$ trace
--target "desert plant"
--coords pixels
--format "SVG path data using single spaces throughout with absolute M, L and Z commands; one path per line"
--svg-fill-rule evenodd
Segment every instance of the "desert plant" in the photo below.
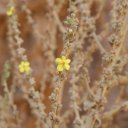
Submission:
M 71 128 L 127 128 L 128 126 L 127 119 L 128 121 L 128 86 L 128 46 L 127 42 L 128 24 L 127 26 L 128 16 L 128 0 L 39 0 L 35 1 L 25 0 L 20 1 L 12 0 L 0 0 L 0 49 L 1 54 L 0 69 L 0 76 L 1 80 L 0 85 L 0 128 Z

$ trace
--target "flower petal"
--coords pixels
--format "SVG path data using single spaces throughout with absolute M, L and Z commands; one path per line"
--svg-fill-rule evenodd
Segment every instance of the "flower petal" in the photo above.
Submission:
M 55 64 L 61 64 L 62 62 L 63 61 L 59 58 L 56 58 L 55 62 L 57 63 Z
M 18 65 L 19 70 L 22 66 L 21 63 L 20 65 Z
M 24 68 L 26 72 L 29 71 L 30 71 L 30 67 L 26 66 L 28 67 L 24 67 Z
M 22 66 L 24 66 L 25 62 L 23 61 L 19 64 Z
M 66 60 L 66 56 L 63 56 L 61 57 L 64 62 Z
M 26 61 L 24 61 L 24 65 L 25 67 L 29 67 L 30 65 L 30 63 Z
M 13 6 L 8 8 L 6 13 L 7 13 L 8 16 L 12 16 L 14 12 L 14 7 Z
M 63 65 L 58 65 L 57 67 L 57 71 L 62 72 L 64 70 Z
M 30 71 L 30 67 L 27 67 L 24 69 L 26 73 L 29 73 Z
M 64 68 L 67 70 L 71 69 L 70 68 L 70 65 L 69 64 L 65 64 Z
M 66 59 L 66 63 L 68 64 L 72 61 L 70 59 Z
M 19 70 L 22 74 L 24 71 L 25 71 L 23 67 L 20 67 Z

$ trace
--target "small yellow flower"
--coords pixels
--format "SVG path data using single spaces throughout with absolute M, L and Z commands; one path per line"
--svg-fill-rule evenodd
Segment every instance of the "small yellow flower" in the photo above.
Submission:
M 57 70 L 59 72 L 61 72 L 65 70 L 69 70 L 70 68 L 70 62 L 72 61 L 64 56 L 63 56 L 59 58 L 56 58 Z
M 12 16 L 13 15 L 15 10 L 14 6 L 10 6 L 7 10 L 6 14 L 8 15 L 6 16 Z
M 19 71 L 19 72 L 24 73 L 29 73 L 30 71 L 30 63 L 27 61 L 21 61 L 21 62 L 18 67 Z

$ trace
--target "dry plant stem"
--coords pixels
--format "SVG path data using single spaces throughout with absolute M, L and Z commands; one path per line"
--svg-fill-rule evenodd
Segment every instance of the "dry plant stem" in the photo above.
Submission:
M 94 95 L 91 89 L 90 90 L 89 81 L 89 77 L 87 68 L 90 64 L 92 61 L 92 55 L 95 51 L 97 49 L 97 45 L 92 43 L 90 46 L 89 45 L 85 52 L 81 50 L 76 52 L 75 53 L 72 64 L 71 68 L 71 72 L 72 74 L 72 70 L 74 72 L 72 77 L 71 76 L 70 82 L 72 85 L 70 90 L 71 96 L 71 98 L 76 105 L 74 107 L 73 105 L 71 106 L 75 109 L 69 109 L 68 112 L 67 110 L 63 116 L 63 120 L 61 121 L 64 121 L 69 118 L 67 117 L 74 116 L 74 110 L 76 114 L 76 118 L 77 120 L 75 120 L 78 124 L 81 122 L 81 126 L 83 126 L 82 122 L 81 116 L 80 118 L 79 115 L 79 111 L 81 107 L 81 105 L 82 105 L 84 101 L 86 96 L 85 89 L 89 90 L 87 91 L 86 92 L 88 92 L 91 97 L 95 96 Z M 76 93 L 76 87 L 78 86 L 82 86 L 83 89 L 85 94 L 83 99 L 78 102 L 77 99 L 79 98 L 75 98 L 79 94 L 75 94 L 79 92 L 78 89 Z M 83 68 L 81 69 L 85 71 L 84 72 L 78 76 L 76 75 L 80 68 Z M 78 58 L 79 61 L 76 62 L 75 58 Z M 81 120 L 79 120 L 77 119 L 81 119 Z M 77 64 L 77 69 L 76 67 Z M 75 86 L 73 85 L 76 84 Z M 81 82 L 82 80 L 82 84 Z M 74 69 L 74 71 L 73 70 Z
M 106 101 L 105 102 L 106 98 L 106 94 L 110 89 L 110 87 L 111 83 L 110 85 L 111 80 L 110 82 L 111 78 L 109 78 L 113 75 L 114 75 L 113 69 L 116 63 L 118 58 L 124 42 L 124 39 L 125 31 L 122 37 L 122 32 L 124 29 L 125 19 L 126 15 L 126 11 L 128 7 L 127 2 L 124 0 L 120 0 L 118 4 L 117 9 L 125 9 L 122 11 L 124 11 L 123 15 L 120 15 L 120 13 L 116 12 L 118 10 L 115 10 L 115 13 L 117 13 L 117 20 L 116 18 L 117 22 L 115 23 L 117 26 L 120 21 L 122 24 L 123 25 L 115 28 L 114 27 L 115 33 L 116 33 L 118 38 L 119 38 L 118 43 L 120 45 L 117 45 L 113 43 L 113 47 L 111 52 L 114 52 L 114 57 L 112 58 L 112 62 L 109 64 L 107 68 L 104 68 L 103 72 L 104 70 L 104 72 L 103 76 L 99 83 L 99 87 L 101 87 L 97 90 L 96 95 L 98 99 L 95 99 L 97 102 L 98 100 L 97 105 L 95 112 L 96 110 L 99 114 L 104 108 L 104 105 Z M 103 107 L 98 106 L 100 105 Z M 124 8 L 125 7 L 127 8 Z
M 116 81 L 112 83 L 116 84 L 118 83 L 115 83 L 117 80 Z M 124 79 L 125 79 L 125 78 L 124 77 Z M 121 82 L 121 81 L 120 80 L 120 82 Z M 92 113 L 92 115 L 93 115 L 93 114 Z M 90 118 L 91 118 L 91 117 L 90 116 Z M 95 119 L 95 118 L 94 117 L 94 119 Z M 93 127 L 93 126 L 92 125 L 92 127 Z
M 36 38 L 38 39 L 39 44 L 41 47 L 41 49 L 43 53 L 43 57 L 47 57 L 47 62 L 45 58 L 44 63 L 46 63 L 46 66 L 43 71 L 44 72 L 43 75 L 43 82 L 41 83 L 42 87 L 42 91 L 44 90 L 44 86 L 46 86 L 46 83 L 49 78 L 49 81 L 47 82 L 53 81 L 51 76 L 53 76 L 55 72 L 54 60 L 55 60 L 54 53 L 56 49 L 56 37 L 55 39 L 56 35 L 57 31 L 56 31 L 56 22 L 54 19 L 54 16 L 52 19 L 52 11 L 50 11 L 46 18 L 48 18 L 46 19 L 54 25 L 52 26 L 55 26 L 55 27 L 50 27 L 47 29 L 50 29 L 47 33 L 47 31 L 46 29 L 45 36 L 43 33 L 42 35 L 40 31 L 39 31 L 36 23 L 34 23 L 34 20 L 31 15 L 32 13 L 30 9 L 28 8 L 26 4 L 24 4 L 23 7 L 23 9 L 26 13 L 27 18 L 28 22 L 32 27 L 35 37 Z M 50 66 L 47 66 L 48 65 Z
M 121 86 L 123 87 L 120 87 L 120 90 L 118 96 L 116 97 L 115 104 L 119 104 L 125 91 L 125 86 Z
M 65 32 L 65 28 L 62 23 L 58 15 L 58 12 L 55 5 L 53 4 L 55 3 L 48 0 L 49 7 L 51 8 L 52 15 L 55 21 L 56 25 L 57 26 L 58 26 L 61 32 L 64 33 Z
M 35 82 L 34 78 L 33 78 L 31 73 L 25 77 L 28 79 L 29 83 L 30 86 L 28 91 L 25 93 L 27 93 L 26 97 L 32 108 L 33 111 L 37 113 L 40 113 L 36 116 L 42 119 L 40 120 L 42 120 L 44 124 L 46 124 L 47 128 L 48 128 L 48 123 L 47 125 L 46 122 L 46 116 L 43 109 L 44 108 L 38 92 L 36 90 L 35 92 L 34 86 Z M 20 32 L 19 27 L 18 29 L 19 24 L 17 20 L 18 20 L 17 18 L 17 14 L 15 13 L 10 17 L 8 17 L 12 20 L 11 24 L 14 35 L 14 38 L 16 42 L 15 43 L 16 47 L 16 51 L 17 55 L 16 57 L 22 60 L 27 61 L 27 57 L 25 53 L 25 50 L 21 45 L 23 42 L 22 38 L 20 36 Z M 13 2 L 13 6 L 15 6 L 14 4 Z M 31 106 L 32 104 L 34 106 Z M 35 106 L 37 107 L 32 107 Z M 30 101 L 32 102 L 29 102 Z
M 55 82 L 56 84 L 54 89 L 52 93 L 49 98 L 50 98 L 52 104 L 51 108 L 52 106 L 52 112 L 50 112 L 50 118 L 52 122 L 52 128 L 59 128 L 60 120 L 60 114 L 61 104 L 63 93 L 64 83 L 66 76 L 65 77 L 63 73 L 63 75 L 61 74 L 57 74 L 57 76 L 55 78 L 56 81 Z
M 80 85 L 84 85 L 85 86 L 84 89 L 85 90 L 84 93 L 86 91 L 86 95 L 84 95 L 84 99 L 86 96 L 87 98 L 90 97 L 88 98 L 93 99 L 95 96 L 92 90 L 92 88 L 91 90 L 89 83 L 90 85 L 90 77 L 89 76 L 87 66 L 88 68 L 86 61 L 85 59 L 82 67 L 82 75 L 81 73 L 79 77 L 80 77 L 79 83 Z M 86 123 L 83 123 L 81 127 L 86 127 L 84 126 L 89 127 L 93 127 L 95 120 L 93 120 L 93 117 L 90 115 L 93 115 L 94 116 L 92 112 L 90 110 L 90 113 L 88 113 L 89 118 L 88 118 L 88 121 L 87 121 L 86 122 Z M 84 117 L 83 119 L 84 115 L 81 119 L 83 122 L 85 122 L 86 119 L 86 115 L 84 120 Z M 94 122 L 91 123 L 90 121 L 92 120 Z M 84 100 L 79 101 L 83 103 L 82 101 Z M 85 101 L 87 101 L 86 99 Z M 85 89 L 86 87 L 86 90 Z
M 0 97 L 0 105 L 0 107 L 3 103 L 3 105 L 5 105 L 5 106 L 2 107 L 5 107 L 5 110 L 7 111 L 3 112 L 4 115 L 5 113 L 5 119 L 3 115 L 3 119 L 5 120 L 6 123 L 6 119 L 7 121 L 10 117 L 10 110 L 12 111 L 11 114 L 14 116 L 11 116 L 11 119 L 16 121 L 16 124 L 15 124 L 17 128 L 19 127 L 19 125 L 18 120 L 20 120 L 20 118 L 18 119 L 18 114 L 17 107 L 14 103 L 14 98 L 11 91 L 9 91 L 8 86 L 8 85 L 7 81 L 10 76 L 10 63 L 8 62 L 7 61 L 4 65 L 2 74 L 1 79 L 1 86 L 3 86 L 4 96 L 2 97 L 2 101 Z M 6 107 L 7 106 L 8 106 L 8 110 L 6 110 Z M 2 117 L 2 112 L 1 114 L 1 118 Z M 2 128 L 2 124 L 1 124 L 0 125 Z M 0 112 L 1 110 L 1 106 L 0 108 Z M 0 124 L 1 122 L 1 120 L 0 118 Z M 8 123 L 7 126 L 8 127 L 9 127 Z M 7 116 L 8 114 L 8 117 L 6 117 Z M 4 111 L 3 109 L 2 111 Z M 12 125 L 14 125 L 13 123 Z
M 90 17 L 90 13 L 85 14 L 87 13 L 83 14 L 87 17 L 83 20 L 86 22 L 87 22 L 88 28 L 87 32 L 88 31 L 92 34 L 90 34 L 96 42 L 97 43 L 99 48 L 100 48 L 101 52 L 101 53 L 105 53 L 106 52 L 99 42 L 97 35 L 95 33 L 95 28 L 94 30 L 95 26 L 92 27 L 93 22 L 92 24 L 92 18 Z M 84 124 L 81 124 L 83 120 L 80 120 L 79 112 L 78 107 L 79 109 L 78 105 L 76 108 L 74 107 L 73 107 L 76 114 L 77 121 L 79 121 L 79 127 L 84 127 Z M 90 96 L 93 97 L 94 97 L 94 94 L 90 88 L 89 83 L 89 79 L 82 78 L 85 79 L 84 82 L 85 84 L 86 82 L 86 87 Z M 85 72 L 84 73 L 86 74 L 85 77 L 88 78 L 88 75 L 86 66 L 84 63 L 84 68 Z M 74 106 L 76 106 L 76 99 L 75 99 L 73 97 L 74 104 Z M 85 2 L 86 8 L 89 6 L 88 3 Z M 73 86 L 72 91 L 75 89 L 73 89 L 75 86 L 75 85 L 73 82 L 72 86 Z M 74 96 L 73 95 L 73 93 L 72 93 L 72 97 L 76 96 L 75 95 L 76 95 L 78 94 L 74 91 L 75 93 Z M 80 63 L 83 64 L 83 63 L 84 62 Z M 77 67 L 79 67 L 78 65 Z M 89 11 L 89 8 L 88 9 Z M 77 57 L 78 59 L 78 56 Z
M 98 35 L 97 37 L 96 33 L 93 32 L 92 35 L 97 44 L 98 45 L 101 52 L 102 53 L 106 53 L 106 51 L 101 44 L 99 38 L 98 40 Z
M 90 80 L 89 77 L 90 79 L 88 72 L 87 67 L 86 69 L 86 64 L 84 62 L 84 67 L 83 68 L 84 74 L 83 79 L 82 79 L 82 75 L 81 78 L 83 81 L 85 83 L 82 83 L 86 85 L 86 90 L 89 96 L 89 97 L 94 98 L 95 97 L 94 93 L 91 88 L 89 84 L 90 84 Z
M 66 76 L 66 72 L 64 73 L 60 73 L 55 77 L 56 83 L 55 81 L 56 85 L 53 91 L 53 92 L 50 97 L 50 99 L 52 103 L 52 112 L 50 114 L 51 119 L 52 123 L 52 128 L 59 128 L 60 126 L 60 119 L 59 121 L 60 115 L 60 110 L 62 98 L 64 85 L 64 82 L 67 75 Z M 68 56 L 70 55 L 73 43 L 74 38 L 75 40 L 76 29 L 77 31 L 77 26 L 78 22 L 76 18 L 76 14 L 73 12 L 75 11 L 71 12 L 70 16 L 66 18 L 68 19 L 65 21 L 68 26 L 66 32 L 65 31 L 64 44 L 65 42 L 63 50 L 61 54 L 61 55 Z
M 127 101 L 123 103 L 120 104 L 122 105 L 118 105 L 114 107 L 112 107 L 114 108 L 109 111 L 104 113 L 103 114 L 103 118 L 108 118 L 112 117 L 120 111 L 122 110 L 127 111 L 128 109 L 128 101 Z
M 124 38 L 126 33 L 126 31 L 123 31 L 125 26 L 125 22 L 124 21 L 120 21 L 124 23 L 121 23 L 124 25 L 119 28 L 116 28 L 117 30 L 114 31 L 118 31 L 115 33 L 119 34 L 117 36 L 121 37 L 120 36 L 123 38 L 119 39 L 119 44 L 121 45 L 117 46 L 116 47 L 116 43 L 114 47 L 113 45 L 112 52 L 114 52 L 114 57 L 112 59 L 112 63 L 109 64 L 107 68 L 104 69 L 105 72 L 104 73 L 107 73 L 107 69 L 109 73 L 112 73 L 112 71 L 119 57 L 120 52 L 122 48 L 124 42 Z M 104 74 L 103 81 L 106 81 L 107 78 L 105 77 L 105 74 Z M 123 16 L 119 16 L 123 19 L 121 20 L 125 19 L 125 14 L 123 18 L 121 17 Z M 106 75 L 108 78 L 109 76 L 106 74 Z M 124 2 L 122 1 L 124 0 L 120 1 L 120 2 Z M 117 29 L 121 29 L 119 30 Z M 119 31 L 119 33 L 117 32 Z M 127 30 L 127 27 L 126 28 Z M 123 32 L 125 33 L 122 33 Z
M 17 54 L 15 48 L 16 46 L 14 42 L 15 42 L 15 40 L 13 36 L 15 34 L 12 28 L 13 20 L 13 18 L 8 18 L 8 22 L 7 20 L 8 24 L 8 31 L 7 36 L 9 43 L 8 44 L 10 51 L 11 55 L 11 59 L 10 60 L 12 64 L 13 72 L 12 86 L 16 86 L 16 80 L 19 80 L 17 79 L 19 76 L 19 74 L 17 70 L 18 61 L 17 58 Z M 13 1 L 10 0 L 9 4 L 7 5 L 12 6 L 13 6 Z
M 14 34 L 12 29 L 11 22 L 12 22 L 11 19 L 8 19 L 7 23 L 8 21 L 7 26 L 8 24 L 8 31 L 7 36 L 8 40 L 10 43 L 8 45 L 10 50 L 11 56 L 11 60 L 10 61 L 14 63 L 16 61 L 16 51 L 14 49 L 15 45 L 12 43 L 14 42 L 13 35 Z M 16 64 L 14 64 L 14 65 L 15 65 Z
M 59 1 L 58 5 L 56 7 L 56 11 L 57 13 L 61 11 L 61 9 L 65 3 L 67 1 L 63 0 L 60 0 L 62 1 Z
M 16 122 L 16 126 L 17 128 L 21 127 L 22 118 L 21 120 L 20 116 L 21 117 L 17 107 L 14 103 L 15 95 L 16 90 L 17 86 L 22 85 L 23 81 L 22 83 L 22 79 L 20 79 L 21 77 L 17 69 L 18 61 L 17 55 L 17 51 L 15 49 L 16 46 L 14 37 L 15 31 L 12 29 L 14 28 L 13 23 L 13 18 L 10 18 L 9 16 L 7 23 L 8 21 L 8 29 L 7 38 L 9 42 L 8 44 L 11 55 L 10 60 L 11 69 L 13 69 L 12 73 L 10 74 L 14 77 L 12 77 L 12 83 L 11 81 L 9 96 L 8 94 L 10 103 L 11 107 L 12 106 L 11 110 L 12 108 L 14 116 Z M 9 4 L 9 6 L 14 6 L 13 3 L 14 5 L 13 1 L 10 1 Z M 7 91 L 9 91 L 8 88 Z
M 86 52 L 83 52 L 82 49 L 79 48 L 83 47 L 81 45 L 83 44 L 84 38 L 83 41 L 82 39 L 80 43 L 78 39 L 78 42 L 76 42 L 76 47 L 74 48 L 76 52 L 74 54 L 71 71 L 71 74 L 72 74 L 70 80 L 71 85 L 72 85 L 70 89 L 71 101 L 71 106 L 73 109 L 75 113 L 75 117 L 74 124 L 78 127 L 84 127 L 83 123 L 81 119 L 79 111 L 80 111 L 80 107 L 78 101 L 77 101 L 79 96 L 78 85 L 80 86 L 81 82 L 79 81 L 83 81 L 82 85 L 86 85 L 86 87 L 84 89 L 86 88 L 89 96 L 92 97 L 94 97 L 94 94 L 91 89 L 89 84 L 90 80 L 88 79 L 90 79 L 88 74 L 87 65 L 89 65 L 89 63 L 91 60 L 91 59 L 90 60 L 87 58 L 91 58 L 91 53 L 92 54 L 95 50 L 97 45 L 91 44 L 92 45 L 88 47 L 90 48 L 87 48 Z M 78 74 L 81 67 L 82 67 L 82 71 L 84 73 L 78 76 L 76 75 Z M 77 62 L 76 60 L 77 57 Z M 86 62 L 87 60 L 87 64 Z M 78 43 L 80 44 L 77 44 Z M 82 80 L 79 80 L 80 79 Z
M 115 54 L 115 58 L 114 58 L 112 63 L 111 66 L 113 67 L 116 63 L 120 54 L 121 51 L 123 47 L 124 42 L 127 32 L 128 29 L 127 26 L 124 26 L 125 30 L 123 29 L 122 31 L 124 32 L 122 40 L 120 45 L 118 49 Z M 114 47 L 114 49 L 115 49 L 115 48 Z
M 16 105 L 14 104 L 13 97 L 10 91 L 9 92 L 7 81 L 10 75 L 10 71 L 8 70 L 10 70 L 9 63 L 5 63 L 4 68 L 2 79 L 1 82 L 2 87 L 3 85 L 4 91 L 4 95 L 6 95 L 7 96 L 9 100 L 9 104 L 12 108 L 14 116 L 16 113 Z
M 100 4 L 99 10 L 95 17 L 95 20 L 97 20 L 100 16 L 103 10 L 106 3 L 105 4 L 106 0 L 101 1 L 103 0 L 99 0 Z
M 117 80 L 113 80 L 111 83 L 112 85 L 110 86 L 114 87 L 115 85 L 126 86 L 128 85 L 128 81 L 127 76 L 125 76 L 119 75 Z M 63 119 L 64 121 L 70 117 L 70 118 L 75 115 L 73 115 L 74 111 L 75 110 L 70 109 L 70 110 L 66 112 L 63 116 Z M 87 100 L 87 98 L 85 95 L 80 102 L 79 101 L 78 106 L 80 106 L 84 103 L 83 102 Z M 93 88 L 93 90 L 94 90 L 94 89 Z
M 70 83 L 71 85 L 70 90 L 69 94 L 70 92 L 70 97 L 71 101 L 70 105 L 73 110 L 75 114 L 75 117 L 73 123 L 74 123 L 74 127 L 82 127 L 83 125 L 83 123 L 81 119 L 79 111 L 80 111 L 80 108 L 78 104 L 79 94 L 78 86 L 77 83 L 79 79 L 79 78 L 78 74 L 81 67 L 83 63 L 84 59 L 84 55 L 82 50 L 82 46 L 84 43 L 84 39 L 86 35 L 85 32 L 83 36 L 82 34 L 84 33 L 82 33 L 83 29 L 82 31 L 82 26 L 80 26 L 78 32 L 76 41 L 73 43 L 75 44 L 74 47 L 74 52 L 73 50 L 74 54 L 72 60 L 73 60 L 71 66 L 70 77 L 71 75 L 70 79 Z M 83 38 L 79 39 L 80 35 Z
M 7 36 L 9 42 L 8 45 L 10 50 L 11 56 L 11 57 L 10 61 L 12 66 L 11 66 L 13 70 L 12 75 L 13 75 L 12 79 L 11 92 L 13 93 L 17 90 L 15 90 L 17 85 L 22 85 L 23 82 L 22 81 L 20 78 L 21 77 L 20 74 L 17 69 L 18 62 L 17 51 L 15 50 L 16 46 L 14 36 L 15 33 L 13 29 L 14 28 L 13 23 L 14 22 L 13 18 L 8 18 L 8 34 L 7 32 L 8 36 L 7 34 L 8 38 Z
M 71 76 L 70 81 L 71 85 L 70 90 L 70 95 L 71 95 L 70 97 L 71 101 L 70 105 L 74 112 L 75 113 L 74 126 L 80 127 L 82 126 L 82 122 L 79 111 L 80 109 L 80 107 L 78 105 L 78 101 L 77 101 L 79 97 L 78 85 L 77 84 L 79 76 L 78 78 L 77 73 L 78 73 L 81 66 L 82 61 L 81 58 L 82 58 L 80 53 L 78 53 L 80 52 L 76 50 L 77 52 L 75 52 L 73 59 L 73 61 L 71 67 L 71 72 L 70 70 Z M 77 61 L 75 60 L 77 57 Z
M 94 40 L 102 54 L 105 53 L 106 53 L 106 51 L 103 46 L 102 46 L 100 41 L 99 38 L 99 37 L 96 33 L 95 18 L 92 17 L 91 14 L 90 10 L 91 6 L 90 8 L 92 1 L 83 1 L 83 3 L 81 2 L 80 6 L 79 4 L 79 8 L 81 15 L 81 24 L 83 28 L 83 32 L 82 30 L 81 33 L 84 37 L 86 35 L 88 37 L 92 38 Z M 83 6 L 84 4 L 84 8 Z
M 7 86 L 7 82 L 5 80 L 2 82 L 2 86 L 4 87 L 4 92 L 7 96 L 9 100 L 9 104 L 12 108 L 13 112 L 13 115 L 16 116 L 17 112 L 16 108 L 17 110 L 17 108 L 15 104 L 14 103 L 12 94 L 10 93 Z
M 116 75 L 117 74 L 121 74 L 124 69 L 124 67 L 126 67 L 128 62 L 128 58 L 127 53 L 126 55 L 120 56 L 118 60 L 118 63 L 116 63 L 115 68 Z

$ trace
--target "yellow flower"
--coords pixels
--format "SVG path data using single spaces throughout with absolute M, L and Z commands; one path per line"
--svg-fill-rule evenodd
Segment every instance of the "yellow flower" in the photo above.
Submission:
M 24 73 L 29 73 L 30 71 L 30 63 L 27 61 L 21 61 L 21 62 L 18 67 L 19 71 L 19 72 Z
M 14 10 L 15 10 L 14 6 L 10 6 L 7 10 L 6 14 L 8 15 L 6 16 L 12 16 L 14 14 Z
M 61 72 L 65 70 L 69 70 L 70 69 L 70 65 L 69 65 L 71 61 L 71 60 L 67 58 L 64 56 L 63 56 L 59 58 L 56 58 L 57 70 L 57 71 Z

